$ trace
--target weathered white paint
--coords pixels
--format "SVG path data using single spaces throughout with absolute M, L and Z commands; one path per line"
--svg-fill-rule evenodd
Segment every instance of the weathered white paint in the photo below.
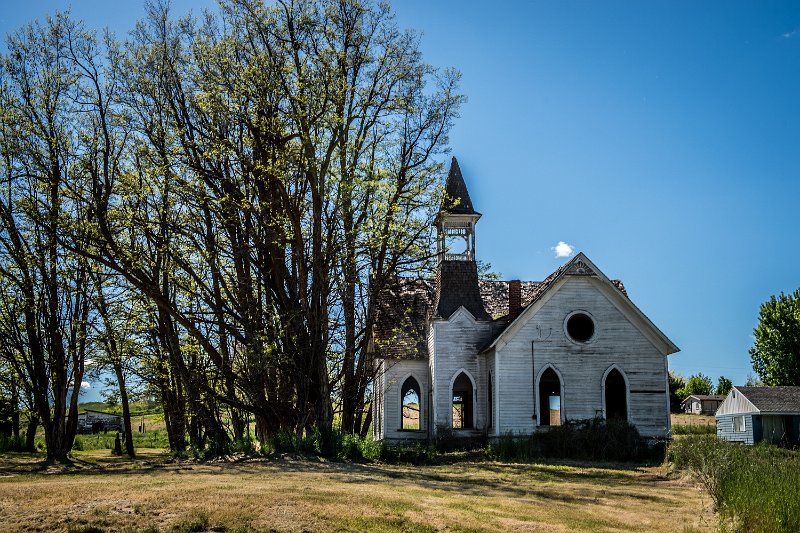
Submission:
M 400 432 L 401 401 L 399 390 L 406 376 L 414 375 L 421 387 L 421 436 L 434 437 L 438 428 L 452 428 L 452 384 L 462 370 L 473 383 L 473 431 L 464 430 L 458 433 L 469 435 L 480 432 L 494 436 L 510 433 L 529 434 L 536 430 L 540 415 L 538 403 L 538 379 L 548 366 L 555 370 L 561 382 L 561 420 L 588 419 L 605 415 L 605 380 L 611 369 L 618 369 L 626 382 L 627 418 L 646 437 L 667 437 L 670 430 L 667 355 L 678 349 L 581 253 L 595 275 L 563 275 L 533 304 L 528 306 L 519 317 L 480 354 L 479 349 L 487 344 L 492 334 L 492 323 L 477 320 L 462 306 L 448 319 L 434 319 L 430 322 L 427 341 L 429 357 L 427 361 L 385 361 L 376 381 L 375 400 L 383 405 L 375 411 L 380 428 L 375 430 L 376 437 L 391 439 L 409 438 L 408 432 Z M 566 318 L 576 311 L 584 312 L 595 321 L 595 333 L 589 342 L 583 343 L 570 339 L 565 330 Z M 493 427 L 488 429 L 488 381 L 490 373 L 493 379 Z
M 381 439 L 402 440 L 412 440 L 427 439 L 430 420 L 428 413 L 428 406 L 429 400 L 428 391 L 430 384 L 428 377 L 428 362 L 424 360 L 384 360 L 384 364 L 382 384 L 383 409 L 382 420 L 382 434 Z M 409 376 L 414 377 L 420 387 L 420 430 L 414 430 L 402 430 L 402 400 L 401 393 L 402 385 Z
M 478 321 L 462 306 L 447 320 L 436 319 L 433 323 L 433 349 L 429 352 L 434 360 L 432 367 L 435 373 L 432 380 L 434 424 L 431 428 L 434 435 L 439 428 L 452 428 L 452 385 L 460 370 L 465 372 L 473 382 L 473 429 L 485 431 L 487 422 L 486 411 L 486 395 L 487 391 L 485 361 L 484 357 L 478 355 L 478 349 L 488 340 L 491 333 L 491 326 L 488 322 Z M 470 433 L 475 431 L 461 430 Z
M 760 411 L 735 387 L 733 387 L 716 412 L 717 416 L 723 415 L 749 413 L 756 413 Z
M 549 292 L 530 313 L 518 319 L 516 334 L 506 337 L 506 345 L 496 344 L 499 383 L 502 391 L 497 403 L 502 411 L 499 433 L 529 433 L 534 428 L 531 416 L 534 411 L 532 391 L 539 381 L 534 381 L 548 364 L 556 367 L 560 374 L 562 390 L 562 416 L 566 419 L 584 419 L 598 417 L 604 411 L 603 376 L 608 368 L 615 364 L 622 370 L 628 384 L 628 420 L 637 427 L 642 435 L 650 437 L 666 436 L 669 430 L 669 411 L 665 400 L 666 368 L 662 347 L 654 345 L 650 335 L 645 335 L 635 313 L 623 313 L 603 289 L 604 281 L 595 276 L 564 276 Z M 578 309 L 590 312 L 595 319 L 595 333 L 591 343 L 576 343 L 566 335 L 563 325 L 566 316 Z M 534 346 L 531 364 L 531 342 Z

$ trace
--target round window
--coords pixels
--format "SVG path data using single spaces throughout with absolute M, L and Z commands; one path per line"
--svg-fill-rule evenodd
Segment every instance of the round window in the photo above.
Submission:
M 568 335 L 575 341 L 583 343 L 587 342 L 593 337 L 595 328 L 594 323 L 591 317 L 584 313 L 579 312 L 570 316 L 567 321 L 566 327 Z

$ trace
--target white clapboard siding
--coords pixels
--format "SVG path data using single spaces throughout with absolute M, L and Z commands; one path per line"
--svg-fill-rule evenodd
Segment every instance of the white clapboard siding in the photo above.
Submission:
M 602 384 L 604 374 L 614 364 L 627 378 L 629 393 L 628 413 L 630 420 L 644 437 L 666 436 L 669 430 L 669 417 L 666 386 L 667 364 L 665 356 L 619 306 L 612 303 L 601 286 L 603 280 L 588 276 L 566 276 L 551 289 L 537 311 L 512 335 L 496 348 L 498 375 L 497 381 L 500 433 L 529 433 L 534 430 L 534 378 L 548 365 L 553 366 L 562 377 L 562 416 L 568 419 L 584 419 L 602 416 L 603 403 Z M 585 311 L 595 320 L 595 333 L 590 342 L 582 344 L 568 339 L 565 330 L 565 319 L 573 311 Z
M 486 430 L 486 385 L 485 362 L 482 356 L 478 356 L 478 349 L 488 341 L 491 334 L 491 326 L 488 322 L 475 321 L 471 314 L 462 307 L 447 320 L 433 320 L 432 327 L 433 362 L 433 395 L 435 419 L 433 429 L 434 433 L 440 427 L 452 428 L 452 383 L 459 372 L 464 369 L 474 382 L 473 399 L 474 411 L 473 424 L 475 429 Z
M 393 440 L 416 440 L 428 438 L 429 418 L 429 369 L 427 360 L 384 360 L 385 369 L 383 375 L 383 394 L 384 418 L 383 422 L 384 430 L 383 438 Z M 401 390 L 404 382 L 410 376 L 414 376 L 420 387 L 420 429 L 416 431 L 402 430 L 402 405 Z
M 715 413 L 717 416 L 733 414 L 756 413 L 760 411 L 735 387 L 733 387 Z

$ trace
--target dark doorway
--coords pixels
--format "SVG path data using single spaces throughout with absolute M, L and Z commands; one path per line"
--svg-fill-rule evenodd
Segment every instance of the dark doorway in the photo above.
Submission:
M 456 379 L 453 384 L 452 394 L 453 398 L 452 409 L 453 429 L 467 429 L 473 427 L 473 389 L 471 381 L 467 375 L 462 372 Z
M 417 381 L 412 377 L 408 377 L 405 381 L 401 389 L 401 408 L 402 412 L 401 425 L 401 429 L 406 430 L 417 430 L 421 429 L 421 400 L 420 387 Z
M 559 377 L 552 368 L 547 368 L 543 373 L 539 381 L 539 402 L 540 416 L 539 425 L 546 426 L 556 426 L 561 424 L 561 385 Z
M 627 420 L 627 399 L 626 384 L 623 376 L 617 369 L 613 369 L 606 375 L 605 386 L 605 399 L 606 419 L 621 420 Z

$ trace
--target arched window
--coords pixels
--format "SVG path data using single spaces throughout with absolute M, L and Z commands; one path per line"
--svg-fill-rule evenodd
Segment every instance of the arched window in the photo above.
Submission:
M 556 372 L 551 368 L 547 368 L 542 374 L 539 381 L 539 402 L 540 416 L 539 425 L 546 426 L 556 426 L 561 424 L 561 385 L 560 380 Z
M 618 369 L 614 368 L 606 375 L 604 386 L 605 404 L 605 413 L 606 419 L 612 419 L 627 420 L 627 396 L 626 383 L 624 377 Z
M 471 379 L 462 371 L 454 381 L 452 391 L 452 427 L 455 429 L 467 429 L 473 427 L 473 389 Z
M 401 429 L 406 430 L 417 430 L 421 429 L 421 390 L 419 385 L 414 377 L 410 376 L 405 380 L 401 389 L 401 408 L 402 412 L 401 425 Z

